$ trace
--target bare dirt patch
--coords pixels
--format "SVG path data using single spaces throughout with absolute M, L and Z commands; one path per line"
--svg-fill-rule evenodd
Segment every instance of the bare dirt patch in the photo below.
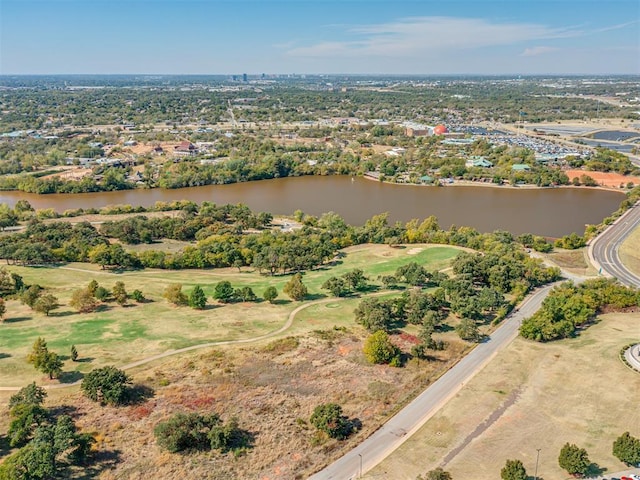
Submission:
M 65 180 L 73 180 L 71 181 L 79 180 L 83 178 L 92 174 L 92 170 L 87 168 L 83 168 L 78 166 L 68 166 L 66 167 L 56 167 L 56 169 L 61 171 L 44 176 L 43 179 L 59 178 Z
M 574 178 L 579 178 L 584 175 L 588 176 L 594 179 L 599 185 L 607 187 L 618 188 L 622 185 L 626 186 L 630 181 L 635 185 L 640 185 L 640 177 L 622 175 L 614 172 L 602 172 L 579 170 L 575 169 L 565 171 L 570 181 Z

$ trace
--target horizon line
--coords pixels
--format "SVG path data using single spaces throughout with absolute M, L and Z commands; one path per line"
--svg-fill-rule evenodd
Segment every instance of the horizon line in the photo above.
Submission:
M 476 72 L 456 73 L 333 73 L 329 72 L 319 73 L 307 73 L 303 72 L 297 73 L 290 72 L 270 73 L 249 73 L 245 72 L 227 73 L 114 73 L 90 73 L 86 72 L 76 73 L 0 73 L 0 77 L 39 76 L 236 76 L 245 75 L 254 77 L 263 75 L 268 76 L 376 76 L 399 77 L 418 77 L 441 76 L 524 76 L 530 77 L 536 76 L 640 76 L 640 71 L 632 73 L 630 72 L 625 73 L 619 72 L 595 73 L 582 72 L 576 73 L 552 73 L 548 72 L 534 73 L 519 73 L 515 72 L 493 73 L 480 73 Z

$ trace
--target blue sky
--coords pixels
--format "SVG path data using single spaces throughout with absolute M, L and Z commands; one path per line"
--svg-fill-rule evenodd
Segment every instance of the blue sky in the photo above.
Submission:
M 0 0 L 0 74 L 104 73 L 193 74 L 265 73 L 444 74 L 579 74 L 640 73 L 640 0 L 436 0 L 107 0 Z

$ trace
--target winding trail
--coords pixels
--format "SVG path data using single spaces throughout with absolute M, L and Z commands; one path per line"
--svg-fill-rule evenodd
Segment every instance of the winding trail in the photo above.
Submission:
M 168 351 L 158 354 L 133 362 L 124 365 L 118 368 L 123 370 L 127 370 L 135 368 L 160 359 L 199 349 L 223 345 L 244 344 L 256 342 L 276 336 L 288 330 L 292 325 L 297 314 L 301 311 L 312 306 L 332 302 L 337 302 L 346 300 L 351 297 L 343 298 L 329 298 L 308 302 L 297 307 L 289 313 L 287 320 L 283 326 L 276 330 L 260 336 L 243 339 L 218 341 L 204 343 L 178 349 Z M 79 385 L 82 380 L 78 380 L 71 383 L 48 385 L 42 387 L 46 389 L 61 389 Z M 23 387 L 7 386 L 0 386 L 0 391 L 18 391 Z M 384 291 L 378 292 L 367 296 L 381 295 L 389 292 Z

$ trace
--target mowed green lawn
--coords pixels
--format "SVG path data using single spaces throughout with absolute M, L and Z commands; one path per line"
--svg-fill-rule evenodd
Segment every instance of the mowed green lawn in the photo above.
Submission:
M 16 300 L 7 300 L 7 312 L 0 328 L 0 386 L 20 386 L 34 380 L 42 382 L 45 377 L 26 362 L 26 356 L 38 336 L 44 337 L 50 350 L 62 355 L 65 360 L 63 382 L 79 378 L 73 371 L 85 373 L 96 367 L 113 364 L 119 366 L 173 349 L 210 342 L 249 339 L 275 331 L 285 324 L 290 313 L 305 302 L 292 302 L 281 292 L 290 275 L 273 277 L 261 275 L 251 269 L 184 270 L 180 271 L 151 270 L 117 273 L 100 270 L 98 266 L 87 264 L 70 264 L 56 268 L 30 268 L 11 266 L 5 268 L 23 276 L 27 284 L 39 284 L 59 298 L 62 306 L 48 317 L 33 311 Z M 431 270 L 447 268 L 460 249 L 446 246 L 411 245 L 405 248 L 394 248 L 384 245 L 364 245 L 346 249 L 336 264 L 305 273 L 303 280 L 309 291 L 311 301 L 325 298 L 328 293 L 320 288 L 327 278 L 340 275 L 355 268 L 362 268 L 373 284 L 380 285 L 376 277 L 393 273 L 399 266 L 415 261 Z M 85 287 L 94 279 L 109 290 L 118 281 L 123 281 L 128 292 L 139 288 L 150 302 L 141 304 L 130 301 L 129 306 L 122 307 L 114 302 L 107 303 L 101 311 L 89 314 L 78 314 L 68 305 L 73 291 Z M 263 301 L 253 303 L 219 304 L 211 299 L 216 283 L 226 279 L 236 288 L 249 285 L 260 298 L 266 287 L 273 285 L 278 289 L 279 297 L 273 305 Z M 201 285 L 210 301 L 203 311 L 170 305 L 162 296 L 166 287 L 173 283 L 181 283 L 186 294 L 196 285 Z M 302 320 L 294 323 L 296 335 L 320 328 L 330 328 L 337 324 L 335 317 L 331 316 L 320 322 L 315 321 L 307 325 Z M 354 300 L 348 300 L 349 308 L 341 309 L 340 318 L 343 323 L 353 322 Z M 67 358 L 71 345 L 76 345 L 80 361 L 73 363 Z

